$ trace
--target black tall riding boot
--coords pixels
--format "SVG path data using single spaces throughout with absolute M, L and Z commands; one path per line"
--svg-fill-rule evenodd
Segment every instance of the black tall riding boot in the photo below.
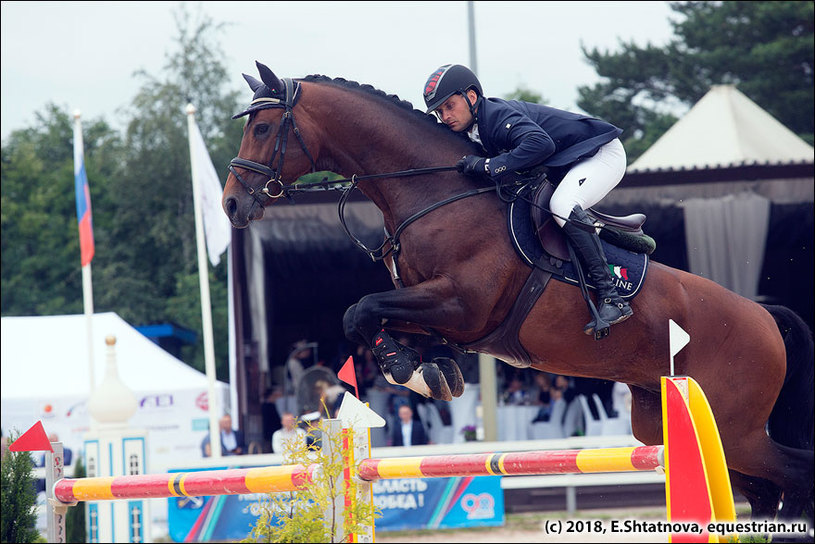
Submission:
M 629 318 L 634 313 L 628 303 L 620 297 L 612 281 L 611 273 L 598 236 L 593 227 L 588 231 L 586 227 L 578 226 L 577 223 L 588 226 L 592 224 L 592 220 L 580 206 L 575 206 L 567 222 L 563 227 L 563 231 L 568 237 L 577 255 L 586 269 L 590 279 L 597 290 L 597 299 L 599 303 L 598 313 L 602 320 L 610 324 L 617 324 Z M 595 320 L 593 320 L 584 327 L 584 332 L 589 335 L 594 334 Z

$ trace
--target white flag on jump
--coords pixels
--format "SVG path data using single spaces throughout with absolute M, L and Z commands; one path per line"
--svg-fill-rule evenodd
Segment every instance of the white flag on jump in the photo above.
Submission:
M 197 123 L 193 122 L 190 133 L 192 153 L 192 160 L 196 161 L 192 169 L 193 175 L 198 174 L 198 185 L 200 189 L 202 218 L 208 255 L 213 267 L 219 263 L 221 254 L 227 249 L 231 241 L 231 225 L 221 205 L 223 190 L 215 169 L 213 165 Z

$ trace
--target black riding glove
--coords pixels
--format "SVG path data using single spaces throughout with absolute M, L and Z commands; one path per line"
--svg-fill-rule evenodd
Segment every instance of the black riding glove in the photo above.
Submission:
M 459 160 L 456 164 L 457 171 L 466 175 L 471 175 L 483 178 L 489 177 L 489 171 L 487 168 L 487 159 L 474 155 L 466 155 Z

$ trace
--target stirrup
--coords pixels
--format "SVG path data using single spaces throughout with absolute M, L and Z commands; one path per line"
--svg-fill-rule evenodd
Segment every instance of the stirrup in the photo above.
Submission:
M 608 297 L 603 299 L 597 313 L 597 317 L 600 321 L 600 326 L 597 328 L 597 319 L 592 319 L 584 328 L 584 333 L 588 335 L 594 334 L 596 340 L 603 338 L 609 334 L 608 328 L 612 325 L 618 324 L 626 320 L 633 315 L 633 311 L 628 303 L 621 298 L 617 297 L 620 302 L 614 302 L 612 298 Z M 619 317 L 614 317 L 606 315 L 602 315 L 607 308 L 613 308 L 619 312 Z

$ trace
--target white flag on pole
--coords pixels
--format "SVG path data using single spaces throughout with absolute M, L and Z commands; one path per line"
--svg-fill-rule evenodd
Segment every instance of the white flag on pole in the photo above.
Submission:
M 215 266 L 220 262 L 220 256 L 227 248 L 231 241 L 231 225 L 221 205 L 223 190 L 215 169 L 213 165 L 197 123 L 192 122 L 190 133 L 192 153 L 192 160 L 196 161 L 192 169 L 193 175 L 199 175 L 198 185 L 200 189 L 202 218 L 207 249 L 210 262 Z

